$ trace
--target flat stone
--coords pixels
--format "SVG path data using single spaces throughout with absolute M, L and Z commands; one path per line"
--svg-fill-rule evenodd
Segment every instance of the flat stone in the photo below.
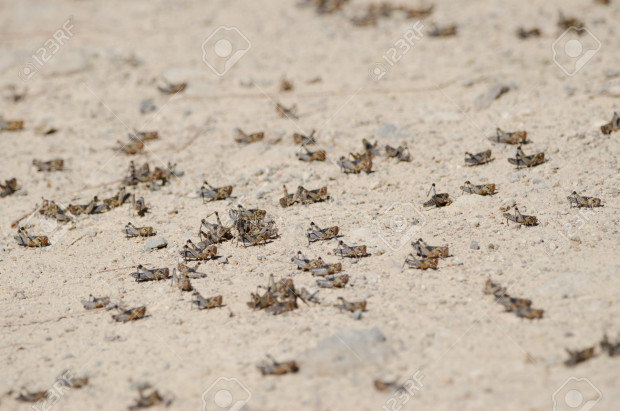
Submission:
M 160 238 L 155 238 L 147 240 L 145 244 L 144 249 L 146 251 L 151 251 L 155 249 L 160 249 L 166 247 L 168 244 L 164 237 L 158 237 Z

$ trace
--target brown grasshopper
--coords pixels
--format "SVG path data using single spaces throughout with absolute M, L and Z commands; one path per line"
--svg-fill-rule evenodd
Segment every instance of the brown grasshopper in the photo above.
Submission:
M 496 194 L 496 188 L 495 184 L 474 185 L 469 181 L 465 181 L 464 185 L 460 187 L 462 191 L 472 194 L 477 194 L 483 196 Z
M 307 230 L 306 236 L 307 236 L 309 243 L 321 240 L 327 240 L 337 238 L 339 233 L 339 227 L 335 226 L 322 229 L 317 226 L 314 222 L 310 222 L 310 226 Z
M 99 203 L 99 200 L 97 196 L 94 196 L 92 200 L 88 204 L 84 205 L 76 205 L 70 204 L 66 207 L 73 215 L 77 215 L 86 214 L 86 215 L 103 213 L 103 212 L 108 211 L 108 206 L 104 203 Z
M 503 287 L 498 283 L 493 282 L 491 279 L 487 279 L 483 292 L 485 294 L 491 294 L 498 298 L 502 297 L 507 296 L 506 290 L 507 291 L 506 287 Z
M 312 152 L 305 146 L 304 147 L 304 148 L 306 152 L 305 153 L 299 152 L 296 153 L 297 158 L 302 161 L 308 162 L 319 161 L 325 161 L 326 157 L 326 152 L 323 150 L 319 150 Z
M 117 139 L 119 146 L 114 149 L 117 151 L 121 151 L 125 153 L 130 155 L 134 155 L 142 152 L 145 146 L 142 140 L 135 138 L 130 138 L 127 143 L 123 143 Z
M 407 144 L 402 145 L 397 148 L 394 148 L 389 145 L 385 146 L 386 155 L 390 158 L 396 158 L 400 161 L 407 162 L 411 162 L 411 156 L 409 152 Z
M 515 205 L 515 214 L 513 215 L 509 213 L 505 213 L 503 214 L 506 219 L 525 226 L 535 226 L 539 224 L 536 216 L 522 215 Z
M 592 358 L 596 355 L 595 352 L 595 346 L 580 350 L 575 350 L 565 349 L 570 357 L 563 363 L 567 366 L 574 366 L 578 364 L 588 360 Z
M 50 391 L 35 391 L 31 392 L 24 389 L 23 388 L 19 395 L 15 398 L 17 401 L 26 402 L 36 403 L 43 399 L 46 399 L 50 395 Z M 33 407 L 37 407 L 34 404 Z
M 209 183 L 205 180 L 202 185 L 199 192 L 200 196 L 203 200 L 203 202 L 207 202 L 211 201 L 222 200 L 230 197 L 233 190 L 233 186 L 225 186 L 217 188 L 212 187 Z
M 597 207 L 602 207 L 602 201 L 598 198 L 581 196 L 574 190 L 571 195 L 567 197 L 569 201 L 571 208 L 575 206 L 579 208 L 586 207 L 590 208 Z
M 475 155 L 468 152 L 465 153 L 465 161 L 466 165 L 470 166 L 481 165 L 486 164 L 494 160 L 491 156 L 492 156 L 492 150 L 487 150 L 476 154 Z
M 125 228 L 122 232 L 126 234 L 127 238 L 136 237 L 147 237 L 151 236 L 156 235 L 156 231 L 151 227 L 138 227 L 134 226 L 130 221 L 125 227 Z
M 162 405 L 168 406 L 172 403 L 172 399 L 164 398 L 157 390 L 152 388 L 147 382 L 146 384 L 142 385 L 137 388 L 138 389 L 139 397 L 135 400 L 135 404 L 129 407 L 130 410 L 136 410 L 146 408 L 153 406 Z
M 438 264 L 438 258 L 426 258 L 418 259 L 412 254 L 414 253 L 409 253 L 405 260 L 403 265 L 407 265 L 411 268 L 419 269 L 424 270 L 431 268 L 432 269 L 436 269 Z
M 561 10 L 559 13 L 559 17 L 557 25 L 563 30 L 567 30 L 571 28 L 576 29 L 581 29 L 584 27 L 584 23 L 575 17 L 566 17 Z M 578 34 L 584 34 L 579 31 Z
M 187 83 L 185 82 L 181 82 L 179 83 L 168 83 L 165 85 L 160 85 L 157 87 L 159 91 L 163 93 L 164 94 L 176 94 L 183 91 L 187 87 Z
M 153 140 L 159 138 L 159 135 L 157 131 L 139 131 L 141 132 L 136 132 L 132 134 L 128 134 L 130 139 L 135 139 L 143 141 Z
M 292 106 L 288 108 L 277 102 L 275 107 L 276 111 L 280 116 L 284 118 L 288 118 L 297 119 L 298 117 L 297 111 L 297 107 L 295 104 Z
M 520 308 L 515 310 L 515 313 L 518 317 L 532 320 L 533 319 L 542 319 L 544 315 L 544 310 L 540 309 L 533 309 L 528 307 L 524 309 Z
M 12 178 L 13 179 L 5 180 L 5 184 L 0 183 L 0 197 L 5 197 L 10 195 L 20 189 L 16 179 Z
M 221 243 L 229 239 L 232 239 L 232 226 L 228 227 L 224 226 L 220 219 L 219 214 L 216 210 L 214 213 L 217 220 L 216 224 L 209 223 L 205 218 L 201 220 L 201 225 L 199 231 L 199 236 L 201 240 L 198 246 L 205 246 L 207 245 Z M 202 231 L 203 225 L 206 229 L 206 232 Z
M 24 122 L 21 120 L 4 120 L 1 116 L 0 118 L 0 131 L 15 131 L 22 130 Z
M 334 304 L 334 307 L 338 308 L 341 310 L 346 310 L 352 312 L 359 310 L 366 311 L 366 307 L 367 303 L 366 300 L 352 301 L 347 301 L 342 297 L 338 297 L 338 301 L 340 301 L 340 304 Z
M 363 158 L 356 160 L 355 156 L 361 156 L 350 153 L 350 156 L 354 157 L 354 160 L 349 160 L 345 157 L 341 156 L 337 163 L 345 174 L 349 174 L 351 173 L 358 174 L 364 171 L 369 174 L 372 170 L 372 159 L 367 156 Z
M 299 368 L 295 361 L 278 362 L 270 356 L 268 354 L 267 357 L 270 361 L 269 363 L 265 362 L 261 364 L 257 365 L 257 367 L 263 376 L 268 375 L 281 375 L 289 373 L 294 373 L 298 372 Z
M 282 197 L 279 201 L 280 205 L 284 208 L 289 207 L 296 203 L 298 201 L 301 188 L 303 187 L 299 186 L 297 192 L 293 194 L 289 194 L 287 190 L 285 185 L 283 185 L 283 193 L 284 197 Z
M 308 136 L 304 135 L 300 133 L 294 133 L 293 135 L 293 139 L 295 143 L 296 144 L 305 146 L 308 145 L 312 145 L 316 144 L 316 139 L 314 138 L 315 130 L 312 130 L 311 134 Z
M 367 249 L 366 245 L 350 246 L 346 245 L 341 239 L 339 242 L 338 248 L 334 249 L 334 254 L 344 258 L 345 257 L 353 258 L 358 259 L 369 255 L 371 255 L 367 253 Z
M 517 31 L 517 37 L 521 39 L 526 39 L 532 37 L 538 37 L 542 34 L 541 33 L 540 29 L 537 28 L 525 29 L 523 27 L 519 27 Z
M 101 200 L 107 207 L 109 209 L 117 208 L 123 205 L 131 196 L 131 194 L 127 193 L 125 187 L 121 186 L 118 193 L 112 197 Z
M 197 272 L 197 269 L 200 264 L 200 262 L 198 262 L 193 268 L 186 265 L 182 263 L 178 263 L 177 268 L 179 271 L 179 276 L 182 277 L 190 278 L 194 279 L 198 278 L 202 278 L 206 277 L 206 274 Z
M 289 299 L 291 300 L 280 301 L 264 310 L 274 315 L 279 315 L 288 312 L 293 311 L 298 308 L 298 306 L 295 299 Z
M 421 238 L 416 241 L 411 243 L 412 247 L 416 251 L 417 255 L 426 258 L 444 258 L 449 257 L 449 246 L 428 246 Z
M 103 308 L 107 306 L 110 302 L 110 298 L 108 297 L 95 297 L 91 294 L 90 293 L 89 300 L 83 300 L 81 301 L 85 309 L 88 310 Z
M 59 158 L 47 161 L 42 161 L 34 159 L 32 163 L 37 169 L 37 171 L 44 171 L 48 172 L 53 171 L 59 171 L 63 170 L 64 166 L 64 160 Z
M 309 204 L 323 201 L 329 198 L 327 191 L 327 187 L 322 187 L 318 189 L 310 190 L 305 189 L 303 186 L 298 186 L 297 190 L 295 194 L 289 194 L 287 190 L 285 185 L 283 185 L 283 192 L 284 196 L 279 201 L 280 205 L 284 208 L 288 207 L 294 204 L 299 201 L 303 204 Z
M 248 220 L 261 221 L 265 219 L 266 215 L 266 211 L 261 209 L 245 209 L 242 205 L 238 205 L 238 208 L 229 210 L 229 215 L 232 221 L 236 222 L 239 220 Z
M 301 251 L 298 251 L 297 255 L 291 258 L 291 261 L 296 264 L 299 270 L 305 271 L 309 271 L 314 268 L 320 268 L 326 265 L 323 260 L 319 257 L 318 259 L 311 260 L 307 258 L 303 255 Z
M 143 197 L 141 197 L 136 200 L 134 195 L 136 194 L 132 195 L 132 209 L 136 211 L 139 216 L 142 217 L 149 211 L 149 207 L 147 206 Z
M 223 297 L 220 295 L 208 298 L 204 298 L 198 291 L 194 291 L 192 295 L 192 302 L 193 306 L 195 306 L 199 309 L 207 309 L 218 308 L 223 306 Z
M 504 306 L 505 312 L 514 312 L 517 317 L 529 319 L 541 319 L 544 315 L 544 310 L 540 309 L 534 309 L 531 307 L 532 301 L 528 299 L 512 297 L 508 295 L 505 288 L 489 279 L 488 279 L 483 290 L 484 294 L 493 294 L 496 298 L 496 302 Z
M 601 126 L 601 132 L 606 135 L 608 135 L 612 133 L 613 132 L 620 130 L 620 117 L 615 111 L 614 113 L 611 120 L 611 121 Z
M 240 129 L 236 127 L 235 131 L 236 137 L 235 135 L 235 140 L 237 143 L 244 144 L 248 144 L 260 141 L 262 141 L 264 137 L 264 132 L 258 132 L 250 134 L 249 135 L 245 133 Z
M 39 213 L 47 217 L 53 218 L 62 223 L 67 222 L 73 219 L 58 205 L 54 201 L 50 201 L 43 199 L 41 207 L 38 208 Z
M 345 287 L 349 280 L 349 276 L 345 274 L 340 275 L 336 275 L 328 276 L 323 279 L 317 280 L 317 285 L 321 288 L 341 288 Z
M 180 255 L 184 257 L 185 261 L 192 260 L 201 260 L 214 259 L 216 255 L 217 251 L 217 247 L 214 245 L 209 245 L 205 247 L 199 247 L 194 245 L 192 241 L 188 239 L 183 251 L 182 251 Z
M 324 264 L 319 267 L 315 267 L 310 269 L 313 276 L 322 276 L 331 275 L 341 271 L 343 266 L 339 263 L 329 264 L 323 263 L 322 259 L 319 257 L 320 262 Z
M 51 245 L 47 236 L 42 235 L 36 236 L 30 236 L 26 229 L 23 227 L 19 227 L 17 234 L 14 238 L 20 246 L 29 247 L 45 247 Z
M 191 284 L 190 278 L 181 271 L 179 275 L 177 275 L 177 269 L 174 267 L 172 277 L 171 286 L 176 286 L 182 291 L 192 291 L 193 287 Z
M 457 26 L 454 24 L 440 27 L 433 23 L 430 27 L 430 30 L 426 33 L 431 37 L 446 37 L 455 36 L 457 33 Z
M 380 153 L 379 154 L 378 142 L 374 141 L 376 142 L 374 144 L 370 143 L 367 139 L 362 139 L 362 143 L 364 148 L 365 153 L 369 152 L 370 154 L 369 158 L 372 158 L 379 155 Z
M 375 388 L 379 391 L 386 391 L 390 390 L 392 392 L 396 393 L 400 392 L 405 393 L 407 392 L 407 388 L 403 384 L 399 384 L 394 381 L 387 381 L 376 379 L 374 383 Z
M 616 342 L 610 342 L 606 334 L 604 334 L 603 338 L 600 343 L 601 350 L 608 353 L 610 357 L 613 357 L 617 355 L 620 355 L 620 341 L 617 340 Z
M 533 167 L 545 163 L 545 158 L 544 151 L 533 155 L 527 155 L 522 151 L 521 144 L 517 148 L 517 152 L 515 158 L 508 158 L 509 163 L 517 166 L 517 168 L 526 167 Z
M 527 138 L 527 131 L 505 132 L 499 128 L 496 128 L 496 137 L 489 137 L 488 140 L 494 142 L 514 145 L 519 144 L 526 144 L 530 142 Z
M 242 244 L 246 247 L 256 245 L 265 245 L 270 240 L 270 236 L 269 232 L 265 231 L 255 234 L 245 233 L 241 236 L 240 240 Z
M 170 278 L 169 270 L 167 267 L 163 268 L 155 269 L 148 269 L 141 265 L 137 265 L 137 272 L 131 273 L 131 276 L 135 278 L 137 282 L 153 281 L 157 281 Z
M 113 319 L 118 322 L 125 322 L 134 321 L 145 317 L 146 311 L 146 306 L 140 306 L 138 307 L 132 308 L 121 312 L 121 313 L 113 315 L 112 316 Z
M 431 198 L 422 205 L 425 207 L 442 207 L 450 205 L 452 201 L 449 197 L 449 193 L 444 193 L 436 194 L 436 188 L 435 183 L 432 183 L 431 188 L 427 194 L 427 196 L 431 195 Z

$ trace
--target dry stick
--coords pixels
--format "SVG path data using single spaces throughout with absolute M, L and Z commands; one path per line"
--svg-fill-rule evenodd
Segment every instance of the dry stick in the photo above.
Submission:
M 136 267 L 136 264 L 133 265 L 124 267 L 120 267 L 111 269 L 102 270 L 97 272 L 97 273 L 101 273 L 117 271 L 125 269 L 134 268 Z
M 206 131 L 207 125 L 211 122 L 208 120 L 206 124 L 198 129 L 195 133 L 184 145 L 177 150 L 177 153 L 183 151 L 191 145 L 200 135 L 205 129 Z
M 88 235 L 86 234 L 85 234 L 81 236 L 75 240 L 68 246 L 65 248 L 68 248 L 73 245 L 80 240 L 86 236 Z
M 598 97 L 612 97 L 616 98 L 620 97 L 620 94 L 614 93 L 602 93 L 598 94 L 590 95 L 589 98 L 592 99 Z

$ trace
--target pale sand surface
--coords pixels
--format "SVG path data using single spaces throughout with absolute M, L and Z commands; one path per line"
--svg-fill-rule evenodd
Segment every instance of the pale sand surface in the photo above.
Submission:
M 357 28 L 347 18 L 365 2 L 354 0 L 340 13 L 322 16 L 291 1 L 193 1 L 95 2 L 63 0 L 0 2 L 0 81 L 4 96 L 10 83 L 29 90 L 20 103 L 2 100 L 1 115 L 25 121 L 23 132 L 2 133 L 1 180 L 17 177 L 23 192 L 0 199 L 2 335 L 0 339 L 0 409 L 30 409 L 14 399 L 20 388 L 48 389 L 65 368 L 91 377 L 87 387 L 68 391 L 54 409 L 127 409 L 137 396 L 130 384 L 146 380 L 173 401 L 169 409 L 201 409 L 203 392 L 221 377 L 237 378 L 252 395 L 245 409 L 399 409 L 477 409 L 552 410 L 552 395 L 569 377 L 586 378 L 603 394 L 594 410 L 614 410 L 620 403 L 620 360 L 601 355 L 572 369 L 564 366 L 565 348 L 578 349 L 597 344 L 605 331 L 613 339 L 620 333 L 618 200 L 620 131 L 605 137 L 598 128 L 620 109 L 617 97 L 598 96 L 603 91 L 620 94 L 619 26 L 620 1 L 604 7 L 589 1 L 435 1 L 435 12 L 422 23 L 459 24 L 456 38 L 422 38 L 379 83 L 369 79 L 368 70 L 413 24 L 399 16 L 381 20 L 377 27 Z M 101 272 L 141 264 L 172 268 L 186 239 L 196 239 L 200 219 L 217 209 L 223 217 L 236 203 L 263 208 L 277 220 L 281 237 L 264 246 L 243 248 L 230 242 L 219 245 L 219 255 L 232 256 L 228 265 L 208 261 L 199 267 L 208 277 L 192 281 L 203 296 L 223 295 L 226 308 L 203 311 L 191 310 L 191 293 L 182 293 L 167 282 L 135 283 L 130 268 Z M 136 192 L 153 208 L 145 217 L 130 216 L 128 205 L 98 216 L 83 216 L 50 247 L 40 250 L 17 247 L 10 224 L 45 198 L 68 204 L 113 195 L 131 160 L 156 166 L 175 161 L 185 175 L 156 192 L 140 186 Z M 297 251 L 332 262 L 337 240 L 308 244 L 304 232 L 312 220 L 320 226 L 338 225 L 347 244 L 367 244 L 372 257 L 342 264 L 352 283 L 343 290 L 320 290 L 321 305 L 306 305 L 278 317 L 245 306 L 257 285 L 266 285 L 269 275 L 293 276 L 296 285 L 316 290 L 314 277 L 295 268 L 289 260 Z M 561 32 L 556 25 L 559 8 L 582 19 L 601 42 L 601 49 L 574 77 L 567 76 L 554 64 L 551 46 Z M 220 25 L 237 27 L 251 42 L 251 49 L 224 77 L 217 77 L 202 61 L 201 43 Z M 344 175 L 334 163 L 342 155 L 360 151 L 362 138 L 393 146 L 407 141 L 414 161 L 406 164 L 376 157 L 372 174 Z M 533 143 L 523 147 L 528 154 L 543 150 L 550 161 L 533 169 L 517 170 L 507 162 L 516 148 L 488 142 L 496 127 L 527 131 Z M 505 285 L 511 295 L 529 298 L 545 312 L 543 320 L 528 321 L 507 312 L 481 291 L 488 277 Z M 75 34 L 28 82 L 17 77 L 22 66 L 71 15 Z M 113 322 L 109 311 L 85 312 L 79 302 L 90 294 L 147 306 L 148 318 L 127 324 Z M 420 236 L 432 245 L 448 244 L 453 257 L 440 261 L 438 271 L 402 269 L 410 241 Z M 329 161 L 309 164 L 296 160 L 292 132 L 316 130 Z M 332 198 L 325 203 L 282 209 L 278 204 L 283 183 L 290 189 L 327 187 Z M 420 369 L 423 387 L 406 403 L 372 387 L 374 378 L 406 380 Z M 120 231 L 127 222 L 153 226 L 169 247 L 145 254 L 142 240 L 125 239 Z M 160 131 L 143 155 L 131 156 L 113 151 L 117 139 L 125 141 L 129 129 Z M 266 355 L 299 361 L 299 373 L 263 378 L 255 367 Z M 204 205 L 195 193 L 205 177 L 215 186 L 233 184 L 235 199 Z M 499 208 L 512 202 L 541 221 L 537 227 L 507 226 Z M 601 198 L 605 206 L 588 212 L 570 208 L 566 198 L 573 190 Z M 368 300 L 368 310 L 359 321 L 331 306 L 340 297 Z M 447 208 L 423 210 L 421 205 L 432 182 L 455 201 Z M 474 108 L 476 97 L 500 82 L 517 86 L 484 109 Z M 458 189 L 464 181 L 496 183 L 499 193 L 491 198 L 464 194 Z M 69 170 L 48 174 L 35 172 L 31 160 L 64 157 Z M 480 152 L 491 147 L 496 161 L 478 168 L 464 167 L 463 152 Z M 240 147 L 233 140 L 233 128 L 266 132 L 265 142 Z M 369 330 L 375 327 L 386 337 L 384 342 L 341 341 L 351 329 Z M 156 91 L 162 77 L 189 82 L 187 90 L 171 98 Z M 277 116 L 273 102 L 298 106 L 300 118 L 293 121 Z M 543 36 L 523 41 L 514 35 L 519 25 L 540 27 Z M 402 231 L 384 224 L 401 215 L 421 222 Z M 33 128 L 47 118 L 60 131 L 41 137 Z M 142 116 L 138 105 L 152 97 L 159 110 Z M 294 90 L 282 93 L 277 89 L 283 74 L 294 83 Z M 595 390 L 584 387 L 585 400 L 598 398 Z M 237 386 L 230 391 L 240 401 L 244 392 Z

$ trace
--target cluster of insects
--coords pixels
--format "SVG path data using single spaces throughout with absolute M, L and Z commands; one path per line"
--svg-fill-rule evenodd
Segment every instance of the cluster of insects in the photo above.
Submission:
M 407 265 L 408 267 L 422 270 L 430 269 L 437 269 L 438 260 L 446 258 L 450 256 L 448 246 L 429 246 L 421 238 L 411 243 L 415 254 L 413 252 L 409 253 L 404 262 L 403 265 Z
M 509 296 L 506 292 L 506 288 L 488 279 L 483 290 L 484 294 L 492 295 L 496 298 L 496 302 L 500 304 L 504 307 L 506 312 L 513 312 L 517 317 L 529 319 L 542 319 L 545 311 L 541 309 L 535 309 L 531 307 L 533 301 L 527 299 Z
M 292 278 L 285 278 L 275 281 L 272 274 L 269 279 L 269 283 L 265 289 L 264 293 L 260 293 L 258 289 L 256 293 L 251 293 L 251 298 L 247 305 L 254 310 L 264 310 L 274 315 L 278 315 L 287 312 L 292 311 L 298 308 L 297 299 L 299 299 L 308 305 L 308 302 L 319 303 L 316 297 L 316 293 L 310 294 L 305 288 L 297 289 L 295 287 Z M 260 286 L 257 288 L 264 288 Z

